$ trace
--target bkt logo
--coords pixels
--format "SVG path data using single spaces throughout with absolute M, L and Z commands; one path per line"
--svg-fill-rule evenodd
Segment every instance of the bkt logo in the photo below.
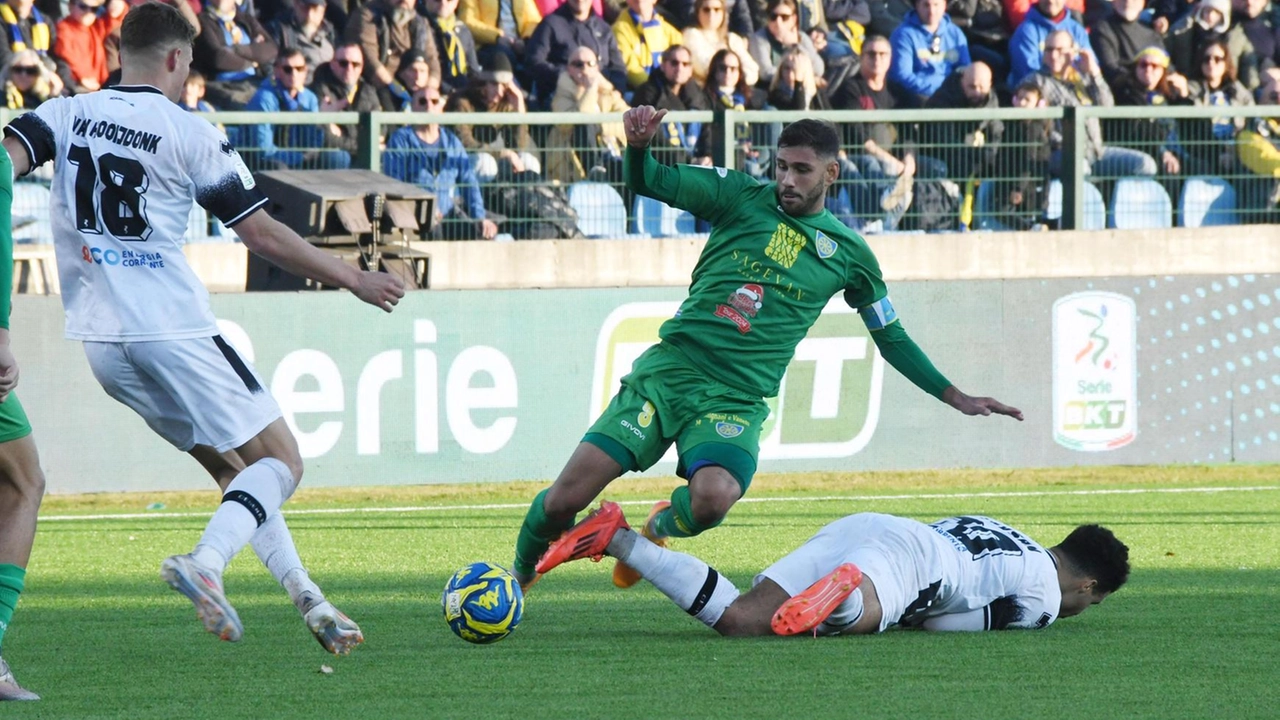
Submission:
M 783 379 L 777 398 L 769 399 L 770 415 L 762 427 L 761 457 L 765 459 L 843 458 L 856 454 L 870 441 L 878 422 L 884 370 L 884 363 L 859 316 L 839 298 L 829 303 L 805 339 L 801 341 Z M 658 341 L 659 326 L 677 312 L 679 302 L 644 302 L 621 305 L 605 319 L 598 338 L 588 423 L 594 421 L 607 406 L 637 357 Z M 668 462 L 677 459 L 673 448 L 663 459 Z
M 1053 305 L 1053 401 L 1055 441 L 1067 448 L 1082 451 L 1108 451 L 1127 445 L 1136 439 L 1136 309 L 1134 301 L 1127 296 L 1105 292 L 1081 292 L 1061 298 Z

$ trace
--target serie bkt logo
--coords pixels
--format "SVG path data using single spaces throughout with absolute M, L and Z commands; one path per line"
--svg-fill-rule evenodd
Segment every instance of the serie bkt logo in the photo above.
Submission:
M 1128 445 L 1136 436 L 1136 310 L 1134 301 L 1127 296 L 1103 292 L 1082 292 L 1061 298 L 1053 305 L 1053 382 L 1054 438 L 1061 446 L 1080 451 L 1107 451 Z
M 865 326 L 854 311 L 839 299 L 831 302 L 798 346 L 776 397 L 768 401 L 772 413 L 762 427 L 761 456 L 768 459 L 845 458 L 859 452 L 871 439 L 878 421 L 884 364 Z M 658 340 L 659 326 L 677 312 L 679 302 L 650 302 L 621 305 L 607 317 L 598 336 L 589 423 L 596 419 L 619 388 L 620 379 L 629 372 L 635 359 Z M 760 308 L 751 297 L 757 286 L 745 286 L 731 301 L 743 317 Z M 716 431 L 726 438 L 741 433 L 742 427 L 726 422 L 717 424 Z M 675 461 L 674 449 L 663 460 Z

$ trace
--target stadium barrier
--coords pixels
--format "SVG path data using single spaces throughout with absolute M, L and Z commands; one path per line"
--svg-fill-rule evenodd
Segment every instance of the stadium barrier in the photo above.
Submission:
M 893 283 L 892 294 L 904 325 L 948 377 L 966 391 L 989 394 L 1024 409 L 1027 421 L 964 417 L 916 389 L 882 361 L 858 316 L 836 299 L 797 349 L 764 432 L 761 471 L 832 471 L 1280 461 L 1280 280 L 1270 274 L 908 282 Z M 390 317 L 338 293 L 223 294 L 212 297 L 224 337 L 255 363 L 300 441 L 311 486 L 375 485 L 553 478 L 633 360 L 649 344 L 685 294 L 681 287 L 411 293 Z M 203 489 L 208 481 L 193 463 L 151 433 L 141 420 L 102 393 L 75 344 L 61 339 L 62 310 L 56 297 L 15 297 L 12 332 L 25 371 L 19 393 L 34 425 L 52 492 Z M 670 457 L 650 474 L 672 474 Z
M 838 122 L 846 139 L 841 177 L 828 200 L 828 207 L 850 226 L 866 234 L 922 231 L 1141 228 L 1276 222 L 1277 181 L 1271 171 L 1258 165 L 1258 142 L 1267 147 L 1280 129 L 1253 132 L 1280 112 L 1266 105 L 1230 107 L 1141 107 L 877 111 L 731 111 L 670 113 L 657 151 L 674 160 L 700 154 L 716 165 L 764 176 L 769 171 L 782 125 L 807 116 Z M 404 163 L 415 151 L 386 148 L 388 139 L 410 125 L 436 123 L 453 130 L 495 134 L 513 128 L 526 127 L 531 145 L 513 148 L 526 170 L 536 171 L 537 183 L 563 188 L 585 236 L 602 238 L 684 236 L 708 229 L 686 213 L 635 197 L 623 187 L 617 143 L 607 141 L 622 116 L 563 113 L 282 113 L 218 112 L 205 116 L 225 129 L 251 169 L 352 167 L 399 173 L 429 189 L 433 183 Z M 486 206 L 509 210 L 530 175 L 514 175 L 501 150 L 470 155 Z M 38 172 L 16 190 L 14 216 L 25 224 L 14 233 L 19 240 L 47 243 L 47 173 Z M 896 166 L 865 153 L 861 141 L 870 135 L 902 157 L 909 148 L 917 160 L 911 195 L 894 194 Z M 190 237 L 194 240 L 235 240 L 216 220 L 194 212 Z M 336 150 L 324 139 L 323 126 L 340 129 L 356 140 L 355 153 Z M 516 215 L 505 229 L 521 240 L 531 226 Z M 1105 158 L 1088 142 L 1090 126 L 1101 129 Z M 281 155 L 256 145 L 266 125 Z M 17 113 L 0 110 L 3 123 Z

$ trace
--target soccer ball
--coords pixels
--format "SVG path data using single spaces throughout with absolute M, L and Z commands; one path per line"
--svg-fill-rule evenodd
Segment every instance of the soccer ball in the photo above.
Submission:
M 475 644 L 493 643 L 505 637 L 515 630 L 521 620 L 523 608 L 523 595 L 519 584 L 507 570 L 489 562 L 477 562 L 462 568 L 452 575 L 446 585 L 442 597 L 442 604 L 444 616 L 451 630 L 462 639 Z

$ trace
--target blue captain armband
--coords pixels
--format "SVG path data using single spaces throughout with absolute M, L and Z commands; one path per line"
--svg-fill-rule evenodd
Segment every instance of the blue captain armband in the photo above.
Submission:
M 862 318 L 867 328 L 873 331 L 882 330 L 897 320 L 897 314 L 888 296 L 885 297 L 868 306 L 857 309 L 858 313 Z

